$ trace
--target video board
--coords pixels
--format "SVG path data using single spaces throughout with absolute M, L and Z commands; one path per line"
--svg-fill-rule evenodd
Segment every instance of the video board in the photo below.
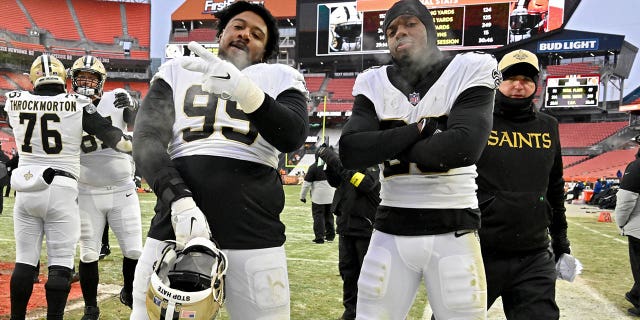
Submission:
M 547 79 L 546 96 L 546 101 L 545 105 L 547 108 L 566 107 L 597 107 L 599 99 L 599 83 L 600 79 L 599 75 L 573 75 L 565 77 L 550 77 Z
M 437 36 L 437 43 L 441 50 L 482 50 L 495 48 L 559 28 L 565 19 L 565 2 L 575 2 L 575 0 L 519 0 L 421 0 L 433 15 Z M 298 0 L 298 35 L 299 55 L 302 60 L 306 58 L 361 54 L 379 54 L 388 52 L 385 36 L 381 27 L 387 10 L 396 0 L 321 1 L 317 0 Z

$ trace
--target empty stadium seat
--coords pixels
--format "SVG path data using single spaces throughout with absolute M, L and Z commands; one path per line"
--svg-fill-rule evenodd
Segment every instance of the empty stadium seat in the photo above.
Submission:
M 74 9 L 83 31 L 88 40 L 98 43 L 114 44 L 114 38 L 123 36 L 123 32 L 120 11 L 120 6 L 119 2 L 101 1 L 72 0 Z M 101 14 L 96 14 L 97 11 Z
M 150 47 L 150 20 L 151 10 L 149 4 L 139 3 L 124 3 L 126 10 L 128 35 L 138 40 L 139 46 L 147 48 Z
M 18 34 L 24 35 L 28 35 L 28 30 L 32 27 L 29 21 L 18 5 L 16 1 L 10 0 L 12 1 L 0 1 L 0 20 L 6 22 L 2 24 L 4 29 L 5 28 L 9 31 Z
M 335 101 L 344 100 L 351 101 L 355 98 L 352 95 L 352 90 L 355 83 L 355 78 L 329 78 L 329 81 L 327 85 L 327 92 L 332 93 L 331 100 Z
M 323 83 L 325 78 L 324 75 L 315 76 L 311 76 L 305 75 L 304 80 L 305 78 L 306 85 L 309 92 L 317 92 L 320 90 L 321 86 Z
M 562 148 L 569 147 L 585 147 L 593 145 L 605 139 L 625 127 L 629 123 L 625 122 L 603 122 L 599 123 L 560 123 L 559 126 L 560 140 Z
M 634 148 L 635 149 L 619 150 L 613 150 L 584 161 L 568 168 L 564 169 L 564 177 L 566 181 L 578 180 L 582 180 L 586 178 L 598 178 L 605 177 L 609 178 L 614 177 L 619 169 L 623 173 L 628 163 L 634 160 L 638 149 Z
M 80 36 L 65 0 L 50 0 L 46 1 L 36 0 L 21 0 L 31 17 L 39 28 L 49 31 L 56 39 L 73 40 L 80 40 Z M 55 18 L 52 17 L 52 7 L 56 7 Z M 95 7 L 91 13 L 94 18 L 100 16 L 95 14 Z M 101 2 L 92 2 L 84 1 L 93 4 Z

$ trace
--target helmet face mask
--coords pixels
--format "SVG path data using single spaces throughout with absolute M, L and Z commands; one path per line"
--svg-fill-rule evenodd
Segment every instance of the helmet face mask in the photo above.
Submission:
M 189 241 L 182 251 L 175 251 L 171 245 L 165 249 L 161 258 L 155 264 L 149 287 L 147 291 L 146 303 L 149 316 L 151 320 L 159 320 L 183 318 L 187 318 L 199 320 L 204 319 L 209 320 L 215 318 L 224 302 L 224 277 L 226 273 L 226 255 L 217 248 L 213 242 L 204 238 L 196 238 Z
M 87 55 L 78 59 L 74 62 L 70 71 L 71 82 L 74 92 L 88 97 L 101 96 L 106 78 L 106 70 L 103 64 L 93 56 Z
M 61 61 L 51 55 L 43 54 L 34 60 L 30 69 L 30 79 L 35 89 L 42 85 L 49 84 L 57 84 L 66 87 L 66 73 L 65 68 Z

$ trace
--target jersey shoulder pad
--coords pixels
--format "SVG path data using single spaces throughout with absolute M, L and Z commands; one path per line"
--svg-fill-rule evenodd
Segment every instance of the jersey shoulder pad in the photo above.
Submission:
M 476 52 L 465 52 L 467 53 L 458 54 L 450 66 L 458 68 L 461 74 L 465 74 L 465 78 L 469 81 L 470 86 L 480 85 L 481 86 L 486 86 L 495 89 L 499 86 L 502 81 L 502 77 L 500 72 L 498 69 L 498 63 L 494 56 L 491 54 Z

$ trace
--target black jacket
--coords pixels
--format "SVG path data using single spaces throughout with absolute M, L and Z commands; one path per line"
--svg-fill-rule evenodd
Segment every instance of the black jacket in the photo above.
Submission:
M 327 167 L 325 171 L 329 184 L 333 187 L 337 188 L 334 194 L 331 210 L 337 217 L 336 221 L 337 225 L 337 233 L 343 235 L 363 237 L 370 237 L 373 230 L 373 224 L 377 208 L 380 202 L 379 191 L 380 193 L 379 171 L 376 166 L 368 169 L 354 170 L 348 170 L 343 167 L 336 153 L 328 149 L 322 157 L 327 163 Z
M 477 165 L 478 200 L 481 211 L 481 227 L 479 231 L 483 254 L 507 254 L 520 253 L 525 254 L 546 249 L 549 244 L 549 230 L 555 242 L 554 253 L 569 252 L 569 245 L 566 235 L 567 226 L 564 203 L 564 185 L 561 152 L 557 120 L 548 115 L 535 112 L 531 104 L 526 110 L 513 113 L 502 112 L 504 107 L 497 97 L 492 130 L 488 142 Z

